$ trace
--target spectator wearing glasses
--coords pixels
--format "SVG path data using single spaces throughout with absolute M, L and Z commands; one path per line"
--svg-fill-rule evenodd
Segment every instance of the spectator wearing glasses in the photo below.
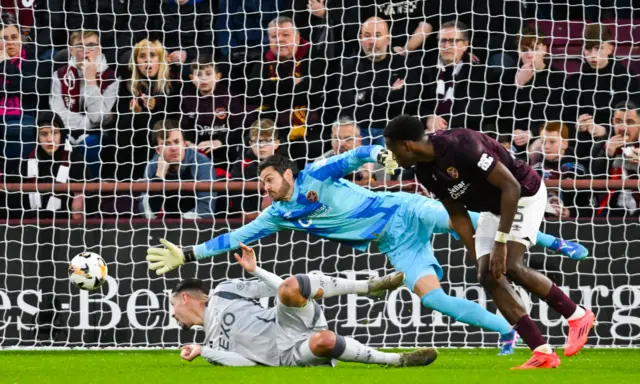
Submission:
M 65 126 L 69 131 L 69 140 L 71 144 L 80 148 L 85 153 L 85 160 L 90 166 L 92 177 L 100 177 L 101 163 L 100 153 L 104 136 L 101 131 L 111 123 L 114 117 L 112 110 L 117 100 L 118 84 L 114 71 L 108 67 L 106 60 L 101 51 L 98 32 L 94 31 L 84 30 L 71 33 L 70 41 L 70 57 L 67 65 L 59 69 L 54 73 L 49 103 L 51 108 L 62 120 Z
M 426 127 L 428 131 L 441 130 L 451 128 L 467 128 L 475 130 L 483 130 L 484 126 L 492 121 L 498 106 L 496 91 L 498 87 L 490 85 L 494 79 L 490 77 L 492 72 L 488 72 L 485 65 L 474 63 L 468 52 L 469 46 L 469 28 L 461 22 L 445 22 L 438 33 L 439 45 L 439 55 L 436 66 L 428 66 L 424 72 L 423 89 L 420 108 L 421 116 L 426 116 Z
M 331 132 L 331 149 L 315 160 L 318 161 L 330 158 L 361 146 L 362 144 L 362 137 L 360 131 L 360 127 L 352 120 L 348 118 L 341 118 L 332 125 Z M 357 171 L 351 175 L 347 175 L 345 178 L 360 185 L 368 185 L 373 176 L 374 166 L 372 163 L 366 163 Z
M 250 149 L 246 154 L 243 160 L 235 163 L 231 171 L 233 181 L 259 181 L 259 172 L 258 167 L 260 162 L 270 156 L 278 152 L 280 145 L 274 120 L 264 119 L 254 121 L 250 129 Z M 231 203 L 231 211 L 242 211 L 247 218 L 254 218 L 259 213 L 261 205 L 259 191 L 244 191 L 232 196 Z

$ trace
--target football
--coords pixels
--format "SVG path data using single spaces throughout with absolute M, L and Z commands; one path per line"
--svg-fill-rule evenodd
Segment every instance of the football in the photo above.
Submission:
M 71 260 L 68 271 L 70 281 L 77 287 L 84 290 L 94 290 L 100 287 L 104 282 L 108 273 L 106 264 L 103 258 L 98 254 L 91 252 L 84 252 L 77 255 Z

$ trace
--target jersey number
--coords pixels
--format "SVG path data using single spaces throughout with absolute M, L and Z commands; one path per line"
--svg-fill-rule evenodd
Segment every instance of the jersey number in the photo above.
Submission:
M 490 156 L 485 153 L 483 153 L 481 157 L 481 158 L 477 164 L 478 167 L 484 171 L 487 171 L 494 161 L 494 158 Z
M 524 221 L 524 216 L 521 210 L 525 208 L 524 206 L 518 206 L 518 208 L 513 221 L 515 223 L 520 223 Z

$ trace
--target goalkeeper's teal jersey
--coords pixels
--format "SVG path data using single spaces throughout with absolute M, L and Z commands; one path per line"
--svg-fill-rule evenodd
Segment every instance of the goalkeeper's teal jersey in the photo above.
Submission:
M 343 179 L 344 176 L 360 168 L 363 164 L 376 161 L 377 155 L 384 148 L 380 146 L 363 146 L 342 154 L 310 164 L 298 174 L 294 186 L 294 192 L 290 201 L 281 201 L 275 202 L 252 222 L 234 231 L 214 238 L 195 247 L 196 259 L 204 259 L 238 248 L 240 242 L 248 244 L 283 229 L 298 230 L 350 245 L 356 249 L 364 251 L 370 242 L 381 240 L 388 223 L 401 208 L 410 202 L 415 203 L 415 195 L 403 193 L 386 193 L 374 192 Z M 433 221 L 432 233 L 422 233 L 418 235 L 428 244 L 433 232 L 448 232 L 448 216 L 440 203 L 434 200 L 421 197 L 424 204 L 433 203 L 435 208 L 429 221 Z

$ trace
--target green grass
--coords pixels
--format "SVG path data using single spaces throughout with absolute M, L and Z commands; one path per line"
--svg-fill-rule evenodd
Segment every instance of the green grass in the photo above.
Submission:
M 189 384 L 196 383 L 274 383 L 283 384 L 322 383 L 332 384 L 373 383 L 425 383 L 486 384 L 509 383 L 590 383 L 607 384 L 640 383 L 640 350 L 598 349 L 585 350 L 571 358 L 564 358 L 560 352 L 562 363 L 560 368 L 552 370 L 510 371 L 511 367 L 523 363 L 529 356 L 529 351 L 520 348 L 514 356 L 505 357 L 495 356 L 497 350 L 487 349 L 441 349 L 438 360 L 429 367 L 387 369 L 377 366 L 342 363 L 335 368 L 272 368 L 266 367 L 244 368 L 212 367 L 201 358 L 191 363 L 181 361 L 177 351 L 50 351 L 45 352 L 25 351 L 0 351 L 0 383 L 69 383 L 73 384 L 104 383 L 153 383 Z

